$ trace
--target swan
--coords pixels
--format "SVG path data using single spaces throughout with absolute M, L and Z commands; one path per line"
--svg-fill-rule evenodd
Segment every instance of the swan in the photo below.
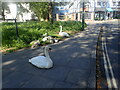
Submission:
M 48 40 L 52 40 L 53 38 L 50 36 L 45 36 L 42 40 L 43 42 L 44 40 L 44 42 Z
M 43 42 L 44 40 L 44 42 L 48 40 L 48 37 L 46 35 L 42 40 Z
M 34 40 L 36 41 L 33 41 L 29 44 L 32 44 L 31 49 L 34 49 L 35 47 L 40 45 L 40 41 L 38 40 Z
M 47 36 L 43 38 L 42 41 L 45 41 L 43 42 L 48 41 L 51 43 L 56 43 L 60 41 L 58 40 L 57 39 L 52 37 L 53 36 Z
M 44 50 L 45 52 L 45 56 L 40 56 L 34 57 L 30 59 L 29 60 L 30 63 L 39 68 L 49 68 L 53 67 L 53 63 L 48 53 L 48 50 L 52 49 L 49 47 L 51 46 L 46 46 Z
M 55 43 L 59 42 L 59 40 L 55 38 L 55 40 L 54 38 Z
M 43 34 L 44 38 L 42 40 L 43 42 L 44 40 L 44 42 L 48 40 L 51 36 L 48 36 L 48 33 Z
M 60 24 L 60 30 L 59 35 L 65 37 L 69 37 L 69 34 L 65 32 L 62 32 L 62 26 Z
M 58 43 L 60 41 L 57 39 L 53 38 L 48 40 L 50 41 L 48 42 L 53 43 Z
M 43 36 L 48 36 L 48 33 L 44 33 L 46 34 L 43 34 Z

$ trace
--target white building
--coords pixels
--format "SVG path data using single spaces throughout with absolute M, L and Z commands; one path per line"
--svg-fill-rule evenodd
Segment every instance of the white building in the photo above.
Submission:
M 116 17 L 120 17 L 120 9 L 119 11 L 120 7 L 120 1 L 118 0 L 71 0 L 71 4 L 70 2 L 69 6 L 68 10 L 69 8 L 69 14 L 71 14 L 72 20 L 75 20 L 80 21 L 82 19 L 83 7 L 83 1 L 84 3 L 84 7 L 85 19 L 88 20 L 101 20 L 112 19 Z

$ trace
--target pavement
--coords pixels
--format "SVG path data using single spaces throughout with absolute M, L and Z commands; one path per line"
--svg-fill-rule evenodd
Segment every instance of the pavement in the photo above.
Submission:
M 51 58 L 54 64 L 53 68 L 49 69 L 39 69 L 35 67 L 28 62 L 28 59 L 39 55 L 43 55 L 43 47 L 40 47 L 33 50 L 31 49 L 20 50 L 15 52 L 9 53 L 5 55 L 2 56 L 2 66 L 3 64 L 2 71 L 2 88 L 95 88 L 96 86 L 96 48 L 97 40 L 99 32 L 99 25 L 91 24 L 83 31 L 79 33 L 78 33 L 70 38 L 55 44 L 51 44 L 52 50 L 53 51 L 49 52 Z

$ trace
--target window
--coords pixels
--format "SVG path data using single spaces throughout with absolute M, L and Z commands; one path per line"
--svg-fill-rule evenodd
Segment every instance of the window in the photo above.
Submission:
M 85 8 L 89 8 L 90 6 L 90 2 L 86 2 L 85 4 Z
M 64 13 L 60 13 L 60 15 L 64 15 Z
M 118 6 L 120 6 L 120 0 L 117 5 Z
M 113 6 L 116 6 L 116 2 L 113 2 Z
M 59 16 L 60 21 L 61 20 L 64 20 L 66 18 L 63 16 Z
M 97 6 L 101 6 L 101 2 L 97 2 Z
M 106 6 L 106 2 L 103 2 L 103 6 Z
M 91 13 L 85 13 L 85 19 L 91 19 Z
M 76 20 L 78 20 L 78 13 L 76 13 Z

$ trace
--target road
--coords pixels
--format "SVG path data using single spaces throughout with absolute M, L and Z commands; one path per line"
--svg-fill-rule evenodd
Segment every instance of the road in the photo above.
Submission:
M 119 49 L 120 43 L 120 32 L 119 28 L 120 28 L 118 25 L 118 22 L 108 22 L 101 25 L 106 27 L 103 30 L 102 44 L 103 46 L 103 59 L 102 57 L 103 61 L 102 59 L 103 64 L 105 64 L 105 59 L 107 64 L 105 65 L 107 66 L 103 65 L 104 66 L 104 69 L 102 69 L 105 75 L 102 76 L 105 76 L 107 84 L 107 87 L 110 88 L 120 88 L 119 86 L 120 84 L 120 77 L 119 79 L 120 73 L 120 65 L 119 67 L 120 63 L 120 47 Z M 108 68 L 105 69 L 105 67 L 106 67 Z M 104 88 L 104 85 L 103 86 Z

